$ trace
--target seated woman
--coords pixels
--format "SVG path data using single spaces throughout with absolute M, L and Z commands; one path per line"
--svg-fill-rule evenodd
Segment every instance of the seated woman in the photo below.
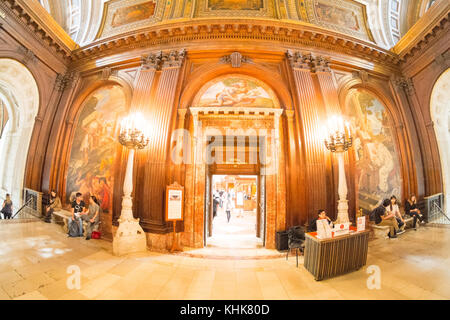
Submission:
M 46 209 L 46 212 L 44 220 L 46 223 L 50 223 L 51 221 L 52 215 L 54 211 L 62 210 L 61 209 L 62 207 L 60 198 L 57 195 L 55 190 L 52 190 L 50 196 L 50 202 Z
M 81 218 L 81 216 L 85 210 L 85 204 L 83 200 L 82 199 L 82 194 L 78 192 L 77 194 L 76 192 L 76 198 L 72 203 L 72 216 L 69 220 L 68 227 L 69 225 L 69 236 L 74 237 L 79 237 L 83 236 L 83 224 Z
M 100 205 L 96 197 L 92 195 L 89 199 L 89 209 L 81 214 L 81 219 L 87 222 L 86 233 L 86 240 L 90 240 L 91 239 L 92 231 L 98 226 L 100 219 L 100 212 L 101 210 Z
M 2 208 L 0 212 L 3 213 L 4 217 L 4 219 L 10 219 L 12 218 L 13 208 L 13 203 L 12 203 L 10 194 L 6 194 L 6 198 L 3 203 Z M 0 214 L 0 218 L 1 220 L 1 216 Z
M 318 216 L 316 219 L 312 220 L 309 226 L 309 232 L 316 232 L 317 230 L 317 220 L 321 220 L 326 219 L 330 225 L 331 228 L 333 228 L 333 223 L 329 217 L 327 215 L 325 210 L 321 209 L 319 210 L 318 211 Z
M 421 223 L 425 223 L 425 220 L 419 209 L 417 207 L 417 202 L 416 197 L 415 195 L 411 195 L 411 197 L 405 201 L 405 213 L 410 216 L 414 218 L 413 224 L 413 228 L 416 230 L 416 225 L 418 218 Z
M 399 207 L 397 202 L 397 198 L 393 195 L 390 199 L 390 205 L 388 208 L 389 213 L 393 214 L 397 221 L 399 229 L 402 231 L 405 229 L 406 225 L 406 224 L 400 212 Z
M 375 221 L 375 224 L 379 226 L 388 226 L 390 230 L 388 234 L 390 239 L 397 238 L 397 234 L 405 232 L 399 230 L 397 221 L 392 213 L 387 210 L 391 203 L 389 199 L 384 199 L 381 205 L 374 209 L 371 213 L 371 220 Z

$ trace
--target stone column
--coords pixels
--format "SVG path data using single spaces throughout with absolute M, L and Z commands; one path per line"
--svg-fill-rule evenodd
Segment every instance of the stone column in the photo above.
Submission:
M 305 184 L 300 190 L 306 194 L 306 208 L 299 208 L 299 212 L 306 212 L 307 223 L 315 214 L 315 210 L 322 208 L 326 208 L 327 203 L 326 170 L 324 152 L 324 143 L 322 139 L 321 124 L 320 114 L 318 109 L 319 105 L 318 93 L 316 92 L 313 79 L 311 73 L 313 66 L 311 55 L 306 55 L 299 52 L 289 52 L 287 54 L 292 70 L 294 77 L 298 104 L 296 107 L 296 115 L 299 119 L 299 125 L 301 132 L 301 136 L 302 146 L 300 151 L 304 158 Z

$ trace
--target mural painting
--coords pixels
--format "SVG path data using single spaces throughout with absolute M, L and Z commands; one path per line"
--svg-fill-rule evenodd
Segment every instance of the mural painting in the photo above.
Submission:
M 273 94 L 269 94 L 269 88 L 265 89 L 263 84 L 256 81 L 256 80 L 238 77 L 230 77 L 221 80 L 210 86 L 201 96 L 196 106 L 203 107 L 261 107 L 274 108 Z
M 355 166 L 356 170 L 355 177 L 355 187 L 358 193 L 357 206 L 367 212 L 371 210 L 381 203 L 383 199 L 388 198 L 393 195 L 401 199 L 401 186 L 402 186 L 400 162 L 389 119 L 389 114 L 381 102 L 370 94 L 363 91 L 355 91 L 352 97 L 347 111 L 351 118 L 351 124 L 354 131 L 354 136 Z
M 127 7 L 119 8 L 114 12 L 111 24 L 113 27 L 117 27 L 143 20 L 148 19 L 154 15 L 156 3 L 152 1 L 142 3 Z
M 352 30 L 356 31 L 360 30 L 357 15 L 351 10 L 334 5 L 318 2 L 314 6 L 317 17 L 320 21 L 342 26 Z
M 264 6 L 263 0 L 208 0 L 208 8 L 212 10 L 259 10 L 263 8 Z
M 74 193 L 81 192 L 86 198 L 89 194 L 94 195 L 99 199 L 103 212 L 111 212 L 112 209 L 113 172 L 114 159 L 117 145 L 117 137 L 120 118 L 124 115 L 126 102 L 124 93 L 120 86 L 108 86 L 100 89 L 93 93 L 86 101 L 78 121 L 72 146 L 68 170 L 66 192 L 68 203 L 73 197 Z

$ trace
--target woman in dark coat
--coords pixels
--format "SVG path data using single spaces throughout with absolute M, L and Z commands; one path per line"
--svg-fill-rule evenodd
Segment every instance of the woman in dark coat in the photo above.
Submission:
M 405 203 L 405 213 L 410 216 L 414 218 L 413 224 L 413 228 L 416 229 L 416 225 L 418 218 L 422 224 L 425 220 L 419 209 L 417 207 L 417 201 L 415 195 L 411 195 L 410 199 L 407 199 Z
M 3 204 L 1 211 L 2 214 L 3 212 L 4 218 L 5 219 L 11 219 L 12 215 L 13 208 L 12 207 L 13 204 L 10 197 L 10 194 L 6 194 L 6 199 Z

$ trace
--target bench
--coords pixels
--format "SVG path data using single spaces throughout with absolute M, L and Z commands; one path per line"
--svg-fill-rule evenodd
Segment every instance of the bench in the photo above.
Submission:
M 67 234 L 69 230 L 68 225 L 69 218 L 73 217 L 72 216 L 72 213 L 66 210 L 62 209 L 58 211 L 54 211 L 52 215 L 52 221 L 53 223 L 62 224 L 63 226 L 63 231 Z M 86 236 L 87 225 L 87 221 L 83 221 L 83 235 Z M 101 222 L 99 222 L 94 230 L 98 229 Z
M 376 238 L 388 238 L 388 236 L 390 229 L 388 226 L 380 226 L 376 225 L 373 221 L 370 221 L 369 225 L 373 233 Z M 405 229 L 408 228 L 412 228 L 413 226 L 414 218 L 408 215 L 403 215 L 403 218 L 405 222 Z M 420 224 L 421 223 L 416 223 L 416 228 L 419 228 Z

